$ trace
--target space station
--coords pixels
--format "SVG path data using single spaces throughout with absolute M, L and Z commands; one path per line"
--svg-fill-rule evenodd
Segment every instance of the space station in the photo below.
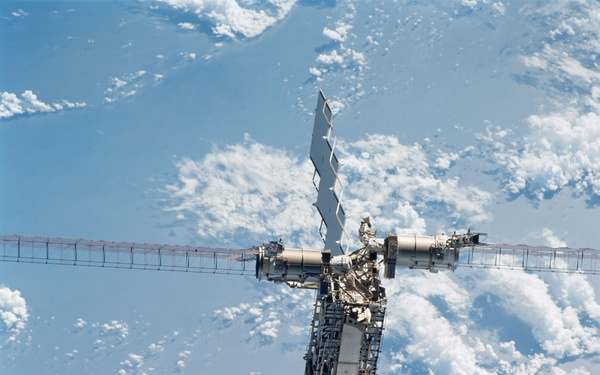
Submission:
M 387 302 L 385 280 L 395 278 L 396 268 L 422 270 L 437 273 L 441 271 L 460 272 L 460 268 L 492 268 L 510 270 L 596 274 L 600 272 L 599 251 L 592 249 L 557 248 L 517 245 L 486 243 L 487 234 L 474 232 L 445 234 L 426 236 L 418 235 L 378 234 L 374 224 L 376 220 L 367 213 L 352 213 L 361 216 L 359 228 L 345 228 L 346 214 L 342 206 L 344 188 L 339 176 L 340 163 L 336 154 L 337 139 L 332 122 L 333 113 L 324 92 L 319 92 L 309 157 L 314 165 L 313 182 L 316 192 L 315 206 L 322 220 L 319 231 L 324 247 L 317 249 L 288 248 L 282 238 L 244 249 L 185 246 L 7 235 L 0 235 L 0 261 L 61 265 L 240 275 L 253 275 L 259 280 L 285 284 L 289 287 L 314 290 L 315 298 L 312 317 L 307 328 L 308 341 L 305 357 L 304 375 L 377 375 L 379 356 L 384 335 Z M 360 249 L 350 249 L 350 242 L 361 243 Z

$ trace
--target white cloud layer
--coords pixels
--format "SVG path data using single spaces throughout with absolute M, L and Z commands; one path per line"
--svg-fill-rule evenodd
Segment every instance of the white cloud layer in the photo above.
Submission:
M 246 340 L 257 340 L 262 344 L 268 344 L 281 335 L 298 336 L 298 322 L 308 322 L 312 313 L 313 303 L 313 292 L 306 290 L 291 289 L 286 286 L 273 287 L 269 286 L 263 289 L 264 297 L 256 303 L 242 303 L 237 306 L 223 308 L 214 312 L 214 317 L 221 329 L 235 325 L 238 330 L 241 321 L 245 326 Z M 306 327 L 301 328 L 302 336 L 306 334 Z
M 600 176 L 597 172 L 600 168 L 600 117 L 596 112 L 580 113 L 573 109 L 546 115 L 533 115 L 528 118 L 529 133 L 519 139 L 513 139 L 510 133 L 502 130 L 489 128 L 487 134 L 480 136 L 480 140 L 488 143 L 492 150 L 492 161 L 503 168 L 505 189 L 512 194 L 517 194 L 525 191 L 531 193 L 538 199 L 543 199 L 547 194 L 556 192 L 570 185 L 577 194 L 589 193 L 595 195 L 600 195 Z
M 12 16 L 19 18 L 23 18 L 29 15 L 30 14 L 21 9 L 19 9 L 11 13 Z
M 20 333 L 24 328 L 29 316 L 25 299 L 21 295 L 19 291 L 10 289 L 6 287 L 0 287 L 0 349 L 4 346 L 17 341 Z
M 527 127 L 524 137 L 501 128 L 488 129 L 488 133 L 479 137 L 491 148 L 484 151 L 484 157 L 488 156 L 495 169 L 499 165 L 503 179 L 502 183 L 506 191 L 512 194 L 527 194 L 538 200 L 550 197 L 555 193 L 569 186 L 576 195 L 584 194 L 594 197 L 600 196 L 600 177 L 597 172 L 600 167 L 600 69 L 595 61 L 600 45 L 600 15 L 597 10 L 597 1 L 555 1 L 535 9 L 523 9 L 531 13 L 531 17 L 543 16 L 547 23 L 542 23 L 543 31 L 548 34 L 543 45 L 535 46 L 535 51 L 520 57 L 527 70 L 524 82 L 530 82 L 535 87 L 544 91 L 556 104 L 551 112 L 528 116 L 525 123 Z
M 187 22 L 183 22 L 178 24 L 178 27 L 184 30 L 195 30 L 198 26 L 199 25 Z
M 185 323 L 186 332 L 175 330 L 163 330 L 163 326 L 159 321 L 160 329 L 158 335 L 149 328 L 151 324 L 146 316 L 138 315 L 128 321 L 118 320 L 111 320 L 88 323 L 80 318 L 75 321 L 69 334 L 60 335 L 49 338 L 55 349 L 54 359 L 58 360 L 64 354 L 67 359 L 63 362 L 77 373 L 90 368 L 96 369 L 101 368 L 113 373 L 126 374 L 179 373 L 179 361 L 184 364 L 192 355 L 192 348 L 195 343 L 201 345 L 206 336 L 198 334 L 209 331 L 214 331 L 216 327 L 201 317 L 197 321 Z M 33 340 L 39 339 L 40 335 L 33 321 L 32 326 Z M 68 352 L 61 354 L 68 347 Z
M 316 56 L 315 61 L 317 65 L 309 68 L 309 72 L 316 83 L 324 81 L 333 82 L 334 77 L 344 77 L 338 87 L 338 97 L 330 98 L 330 104 L 334 104 L 333 108 L 335 114 L 340 111 L 354 100 L 363 96 L 365 92 L 361 86 L 366 72 L 369 68 L 369 59 L 367 55 L 356 48 L 355 43 L 357 35 L 352 32 L 355 23 L 356 11 L 355 5 L 347 2 L 343 4 L 347 9 L 341 18 L 332 22 L 329 26 L 324 27 L 322 33 L 331 41 L 323 46 L 321 52 Z
M 319 218 L 311 203 L 316 201 L 316 192 L 311 181 L 313 167 L 309 160 L 301 161 L 283 150 L 257 143 L 248 138 L 245 143 L 217 149 L 198 161 L 185 158 L 178 162 L 179 182 L 166 187 L 167 198 L 166 209 L 177 213 L 178 218 L 186 221 L 190 219 L 197 223 L 196 234 L 203 239 L 223 243 L 245 241 L 235 246 L 249 246 L 264 242 L 282 237 L 289 245 L 321 248 L 322 244 L 316 242 Z M 458 179 L 437 176 L 420 145 L 404 146 L 394 136 L 372 135 L 362 141 L 341 144 L 340 157 L 344 165 L 341 173 L 348 188 L 344 193 L 343 203 L 346 213 L 350 214 L 346 228 L 351 233 L 358 228 L 360 213 L 369 210 L 379 228 L 400 233 L 424 234 L 426 230 L 425 217 L 439 219 L 447 225 L 474 225 L 490 218 L 485 207 L 491 202 L 492 195 L 477 187 L 461 183 Z
M 255 142 L 248 138 L 246 143 L 226 147 L 222 150 L 216 150 L 197 161 L 185 158 L 176 164 L 179 170 L 179 183 L 167 186 L 167 192 L 170 196 L 167 209 L 180 213 L 180 218 L 191 217 L 198 224 L 197 233 L 200 237 L 209 238 L 226 243 L 244 238 L 248 241 L 256 241 L 260 243 L 281 237 L 289 238 L 294 237 L 301 246 L 317 245 L 314 240 L 318 221 L 310 204 L 315 198 L 315 192 L 311 181 L 312 171 L 309 160 L 300 161 L 282 149 L 271 148 Z M 250 242 L 247 246 L 258 244 Z
M 26 90 L 19 96 L 5 91 L 0 93 L 0 119 L 21 115 L 29 115 L 39 113 L 44 113 L 55 112 L 63 110 L 81 108 L 86 106 L 88 104 L 81 102 L 70 102 L 66 100 L 49 104 L 45 103 L 38 99 L 37 95 L 30 90 Z
M 593 288 L 585 277 L 580 275 L 556 275 L 560 279 L 544 281 L 537 275 L 519 271 L 473 270 L 458 270 L 454 275 L 447 273 L 433 274 L 417 271 L 403 271 L 397 280 L 386 281 L 389 304 L 386 326 L 389 337 L 400 342 L 401 350 L 391 355 L 391 371 L 403 369 L 403 373 L 413 373 L 412 369 L 424 366 L 434 373 L 461 374 L 490 374 L 499 373 L 516 374 L 543 373 L 566 374 L 559 362 L 566 357 L 585 356 L 596 357 L 600 355 L 600 341 L 598 337 L 600 324 Z M 502 339 L 498 332 L 505 329 L 492 320 L 491 314 L 501 314 L 522 321 L 526 330 L 508 339 Z M 521 352 L 514 344 L 529 336 L 540 345 L 540 350 Z M 480 307 L 481 301 L 485 301 L 488 306 Z M 580 368 L 575 373 L 588 373 Z M 584 298 L 578 298 L 583 292 Z
M 337 20 L 332 28 L 324 27 L 323 34 L 334 41 L 338 42 L 342 42 L 346 41 L 349 32 L 353 26 L 341 20 Z
M 396 136 L 368 135 L 365 139 L 352 143 L 343 143 L 340 147 L 342 152 L 340 157 L 344 165 L 341 175 L 347 178 L 349 200 L 343 202 L 347 212 L 359 213 L 369 211 L 379 225 L 399 233 L 422 234 L 426 232 L 424 218 L 445 218 L 445 224 L 451 226 L 459 224 L 473 225 L 490 219 L 488 207 L 492 199 L 491 194 L 456 178 L 447 178 L 436 173 L 437 160 L 432 162 L 419 144 L 402 145 Z M 359 224 L 357 218 L 352 221 L 357 229 Z
M 130 97 L 138 93 L 138 91 L 148 83 L 160 79 L 153 75 L 147 74 L 146 70 L 140 70 L 133 73 L 125 74 L 120 77 L 112 77 L 110 87 L 105 92 L 104 103 L 112 103 L 125 98 Z
M 223 36 L 235 39 L 240 37 L 245 38 L 252 38 L 260 35 L 267 29 L 286 17 L 296 3 L 296 0 L 239 1 L 233 0 L 160 0 L 177 9 L 194 12 L 200 20 L 209 22 L 212 26 L 212 30 L 215 36 Z

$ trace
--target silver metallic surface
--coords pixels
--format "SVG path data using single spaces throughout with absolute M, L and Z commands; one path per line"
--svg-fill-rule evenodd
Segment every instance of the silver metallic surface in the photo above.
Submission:
M 424 269 L 435 273 L 441 270 L 449 270 L 453 271 L 458 267 L 459 253 L 461 248 L 478 245 L 480 244 L 480 233 L 473 233 L 469 232 L 465 234 L 454 234 L 450 236 L 442 235 L 435 236 L 397 235 L 388 233 L 383 243 L 382 249 L 379 253 L 383 255 L 385 268 L 384 275 L 385 278 L 395 278 L 395 267 L 404 267 L 412 269 Z
M 425 269 L 434 272 L 441 270 L 455 270 L 458 255 L 454 248 L 447 247 L 448 236 L 440 235 L 442 236 L 397 236 L 398 243 L 396 261 L 396 267 L 406 267 L 412 269 Z
M 312 284 L 317 283 L 320 279 L 321 271 L 322 255 L 320 251 L 312 250 L 285 248 L 279 243 L 272 243 L 257 247 L 258 251 L 255 276 L 259 280 L 264 280 L 276 282 L 286 282 L 290 283 L 294 286 L 302 287 L 302 284 Z
M 352 268 L 346 273 L 333 273 L 328 259 L 324 256 L 321 286 L 317 295 L 311 327 L 311 336 L 306 355 L 306 364 L 305 375 L 313 375 L 358 374 L 373 375 L 377 374 L 377 366 L 383 334 L 383 325 L 387 301 L 379 275 L 379 268 L 375 259 L 371 259 L 369 252 L 364 247 L 348 255 L 352 260 Z

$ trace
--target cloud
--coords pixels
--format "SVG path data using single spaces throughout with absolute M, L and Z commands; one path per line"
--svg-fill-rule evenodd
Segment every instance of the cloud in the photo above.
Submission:
M 106 103 L 112 103 L 137 94 L 140 89 L 149 83 L 157 80 L 156 75 L 149 74 L 144 70 L 140 70 L 136 72 L 125 74 L 119 77 L 112 77 L 110 87 L 104 92 L 105 96 L 104 101 Z
M 123 321 L 113 320 L 107 323 L 101 325 L 103 335 L 112 336 L 116 336 L 123 340 L 127 338 L 129 331 L 128 324 Z
M 251 38 L 259 36 L 269 28 L 286 17 L 296 3 L 296 0 L 273 0 L 256 2 L 229 0 L 160 0 L 176 9 L 194 12 L 200 20 L 210 23 L 212 27 L 213 34 L 218 37 L 227 37 L 232 39 L 243 38 Z
M 477 5 L 477 0 L 462 0 L 461 3 L 464 6 L 473 7 Z
M 567 243 L 554 234 L 552 230 L 548 228 L 543 228 L 541 232 L 533 233 L 534 236 L 542 240 L 543 243 L 547 246 L 554 248 L 567 247 Z
M 249 246 L 282 237 L 288 246 L 321 248 L 322 244 L 315 240 L 318 236 L 319 216 L 311 203 L 316 201 L 317 194 L 311 180 L 314 168 L 308 159 L 300 160 L 284 150 L 260 144 L 247 137 L 246 142 L 217 149 L 197 161 L 185 157 L 176 163 L 179 173 L 178 182 L 165 187 L 165 209 L 173 212 L 182 219 L 193 218 L 196 223 L 196 235 L 205 240 L 226 244 L 243 238 L 245 243 L 236 246 Z M 444 221 L 445 225 L 474 225 L 490 218 L 486 208 L 493 196 L 479 188 L 461 182 L 457 179 L 438 176 L 420 145 L 404 146 L 394 136 L 370 135 L 364 140 L 352 143 L 340 142 L 340 159 L 344 164 L 341 174 L 344 186 L 348 186 L 342 202 L 347 213 L 352 213 L 346 226 L 349 232 L 359 227 L 358 214 L 369 210 L 376 224 L 386 230 L 400 233 L 423 234 L 427 231 L 424 216 Z
M 522 56 L 521 58 L 526 67 L 542 70 L 556 76 L 567 76 L 583 85 L 598 81 L 600 78 L 600 73 L 584 66 L 581 61 L 555 48 L 550 45 L 546 44 L 540 52 L 537 52 L 530 56 Z
M 198 26 L 199 25 L 187 22 L 183 22 L 178 24 L 178 27 L 184 30 L 195 30 Z
M 128 98 L 132 97 L 140 92 L 140 90 L 149 85 L 155 84 L 164 78 L 166 74 L 158 73 L 150 73 L 143 69 L 141 69 L 131 73 L 126 73 L 119 76 L 110 78 L 110 84 L 104 93 L 104 103 L 113 103 Z M 196 54 L 192 52 L 180 52 L 180 63 L 184 63 L 194 61 L 196 58 Z M 157 55 L 157 59 L 163 59 L 164 55 Z M 177 68 L 176 65 L 173 69 Z
M 20 334 L 24 329 L 29 316 L 25 299 L 23 298 L 18 290 L 12 290 L 6 287 L 0 287 L 0 349 L 5 346 L 17 341 Z
M 84 320 L 82 318 L 78 318 L 77 322 L 73 324 L 74 332 L 77 332 L 82 330 L 88 323 Z
M 344 58 L 342 55 L 338 54 L 338 51 L 334 50 L 329 53 L 323 53 L 319 55 L 318 54 L 316 61 L 321 64 L 324 65 L 342 64 L 344 62 Z
M 176 164 L 179 171 L 178 183 L 165 187 L 168 198 L 165 209 L 193 217 L 198 226 L 196 230 L 198 236 L 227 244 L 243 238 L 247 247 L 282 237 L 294 240 L 297 246 L 317 246 L 315 239 L 319 222 L 310 203 L 315 199 L 315 191 L 311 181 L 312 168 L 308 160 L 301 161 L 284 150 L 259 144 L 247 137 L 245 144 L 227 146 L 222 149 L 216 149 L 201 160 L 195 161 L 185 157 Z
M 19 18 L 23 18 L 29 15 L 30 14 L 21 9 L 19 9 L 11 13 L 12 16 Z
M 419 373 L 416 369 L 438 373 L 462 374 L 513 373 L 567 373 L 561 367 L 567 358 L 600 357 L 600 309 L 593 288 L 584 275 L 539 275 L 518 271 L 459 269 L 454 273 L 432 273 L 400 269 L 395 280 L 384 280 L 389 303 L 386 321 L 386 341 L 391 349 L 381 355 L 392 372 Z M 317 196 L 311 183 L 312 165 L 281 149 L 260 144 L 247 137 L 244 143 L 217 148 L 197 161 L 185 158 L 178 161 L 179 180 L 166 188 L 165 208 L 182 217 L 192 217 L 199 237 L 211 241 L 235 238 L 268 238 L 270 232 L 281 231 L 286 243 L 311 243 L 314 239 L 317 213 L 310 206 Z M 493 196 L 485 191 L 439 173 L 449 167 L 438 159 L 456 160 L 455 156 L 447 154 L 427 154 L 419 144 L 402 145 L 396 137 L 374 134 L 356 142 L 338 142 L 339 159 L 343 162 L 344 205 L 347 213 L 370 211 L 377 226 L 401 233 L 425 233 L 428 222 L 440 220 L 447 226 L 481 222 L 489 219 L 487 211 Z M 274 345 L 306 331 L 292 323 L 310 317 L 313 293 L 286 288 L 266 286 L 263 299 L 216 310 L 213 318 L 219 329 L 242 330 L 247 341 L 257 340 L 260 345 Z M 552 246 L 561 246 L 566 243 L 546 227 L 536 235 Z M 519 320 L 525 330 L 517 333 L 502 325 L 511 319 Z M 523 336 L 540 346 L 522 350 Z M 357 218 L 350 217 L 347 224 L 350 232 L 357 227 Z M 586 371 L 580 368 L 575 371 L 582 374 Z M 508 338 L 501 332 L 511 332 Z
M 600 48 L 600 16 L 597 11 L 597 3 L 592 0 L 584 0 L 576 2 L 570 1 L 549 3 L 530 11 L 532 19 L 541 16 L 547 21 L 543 23 L 534 22 L 533 25 L 538 25 L 540 33 L 547 34 L 542 45 L 534 46 L 533 52 L 521 56 L 521 60 L 528 70 L 526 74 L 529 78 L 524 81 L 532 83 L 541 87 L 559 103 L 564 106 L 574 106 L 585 111 L 592 110 L 596 112 L 600 111 L 600 104 L 598 94 L 598 88 L 600 84 L 600 70 L 595 60 L 597 52 Z
M 547 199 L 557 192 L 569 187 L 576 196 L 587 195 L 592 198 L 600 196 L 600 177 L 597 172 L 600 166 L 600 69 L 594 60 L 600 45 L 600 27 L 596 1 L 583 1 L 575 2 L 565 1 L 548 4 L 534 10 L 525 8 L 531 19 L 539 19 L 540 14 L 546 22 L 532 22 L 533 27 L 539 27 L 539 32 L 546 35 L 544 43 L 527 49 L 531 52 L 520 57 L 526 71 L 521 82 L 530 84 L 550 98 L 553 104 L 552 109 L 544 113 L 532 115 L 525 119 L 525 133 L 501 127 L 488 128 L 487 133 L 478 137 L 486 144 L 482 157 L 488 159 L 492 169 L 500 171 L 502 187 L 510 194 L 522 194 L 537 200 Z
M 184 359 L 188 358 L 188 357 L 191 353 L 192 352 L 188 350 L 184 350 L 178 354 L 179 359 L 180 358 L 176 363 L 176 369 L 175 371 L 179 373 L 186 365 Z
M 95 342 L 95 346 L 94 351 L 103 351 L 110 347 L 114 347 L 122 344 L 126 342 L 129 335 L 129 325 L 124 321 L 116 320 L 112 320 L 106 323 L 94 322 L 88 325 L 84 320 L 78 319 L 74 326 L 76 331 L 80 331 L 87 327 L 86 331 L 98 336 L 99 337 Z
M 324 27 L 323 34 L 334 41 L 338 42 L 342 42 L 346 41 L 349 32 L 352 28 L 352 25 L 343 21 L 344 20 L 337 20 L 332 28 Z
M 536 275 L 519 272 L 494 272 L 493 276 L 482 280 L 479 287 L 500 297 L 500 305 L 505 312 L 516 317 L 531 327 L 533 336 L 539 343 L 547 354 L 559 359 L 568 356 L 574 356 L 593 353 L 600 354 L 600 340 L 597 336 L 599 332 L 593 326 L 583 327 L 579 319 L 576 308 L 572 306 L 558 306 L 548 291 L 548 286 Z
M 158 355 L 164 351 L 164 346 L 163 348 L 162 342 L 158 342 L 160 343 L 153 343 L 149 344 L 148 348 L 148 352 L 147 356 L 149 357 L 153 357 Z
M 308 67 L 309 80 L 313 85 L 314 90 L 318 90 L 324 81 L 336 87 L 336 94 L 329 98 L 335 114 L 353 104 L 367 93 L 362 84 L 369 69 L 369 62 L 376 50 L 359 50 L 356 45 L 357 35 L 352 31 L 356 24 L 356 5 L 348 2 L 343 2 L 338 5 L 345 7 L 344 12 L 340 18 L 332 21 L 329 25 L 324 27 L 322 33 L 330 40 L 318 49 L 319 53 L 315 57 L 316 66 Z M 381 27 L 380 23 L 367 23 L 369 28 L 368 32 L 373 32 L 375 27 Z M 299 99 L 299 107 L 312 116 L 312 109 L 305 108 L 303 102 Z M 380 36 L 380 32 L 375 33 Z
M 128 358 L 120 363 L 124 368 L 119 371 L 124 371 L 122 372 L 126 374 L 125 369 L 133 369 L 142 367 L 144 363 L 143 356 L 132 353 L 128 354 Z
M 477 343 L 472 343 L 469 347 L 480 348 L 475 357 L 476 363 L 484 363 L 493 358 L 506 373 L 528 373 L 536 371 L 563 373 L 558 367 L 561 360 L 568 357 L 587 356 L 600 356 L 600 340 L 598 336 L 600 325 L 600 307 L 597 303 L 594 290 L 586 276 L 575 274 L 535 274 L 518 271 L 474 270 L 459 269 L 451 278 L 446 279 L 450 274 L 436 275 L 426 274 L 406 279 L 391 289 L 393 293 L 409 293 L 436 302 L 431 296 L 443 299 L 445 303 L 433 310 L 442 313 L 447 309 L 455 327 L 464 327 L 453 331 L 460 334 L 456 340 L 468 341 L 472 337 L 486 338 Z M 495 334 L 488 335 L 490 322 L 487 317 L 493 309 L 499 309 L 505 315 L 514 317 L 524 323 L 533 338 L 540 346 L 540 353 L 521 353 L 514 347 L 514 341 L 504 341 Z M 539 234 L 549 246 L 565 246 L 566 244 L 546 228 Z M 484 298 L 490 301 L 490 295 L 496 298 L 489 306 L 473 308 L 476 300 Z M 486 323 L 481 326 L 472 317 L 482 314 L 479 320 Z M 438 353 L 429 353 L 435 357 Z
M 340 159 L 345 163 L 341 174 L 348 189 L 343 203 L 347 212 L 358 213 L 369 210 L 377 225 L 389 231 L 405 234 L 427 234 L 425 218 L 441 220 L 444 226 L 441 230 L 475 225 L 490 219 L 488 207 L 492 198 L 491 194 L 477 187 L 465 183 L 456 178 L 440 176 L 436 171 L 436 161 L 431 161 L 420 145 L 402 145 L 396 136 L 368 135 L 365 139 L 352 143 L 340 143 Z M 358 217 L 349 219 L 348 228 L 359 227 Z
M 122 374 L 148 374 L 154 372 L 168 372 L 168 368 L 177 368 L 176 361 L 187 361 L 193 357 L 191 349 L 198 340 L 207 338 L 198 333 L 213 331 L 217 328 L 201 316 L 197 321 L 185 323 L 186 331 L 180 331 L 168 329 L 162 330 L 163 326 L 157 331 L 150 328 L 154 321 L 149 321 L 146 317 L 139 315 L 127 322 L 120 320 L 109 320 L 102 322 L 86 322 L 80 318 L 75 321 L 69 334 L 59 335 L 51 338 L 49 346 L 58 351 L 64 348 L 77 348 L 65 353 L 68 358 L 65 363 L 72 368 L 102 368 Z M 32 327 L 33 339 L 39 338 L 40 332 Z
M 488 127 L 487 133 L 478 137 L 488 147 L 482 152 L 492 156 L 487 158 L 493 165 L 501 167 L 503 178 L 502 183 L 506 191 L 512 194 L 528 193 L 539 200 L 570 186 L 577 195 L 586 194 L 593 196 L 600 196 L 600 176 L 597 172 L 600 168 L 600 116 L 594 112 L 581 113 L 571 107 L 563 112 L 557 112 L 546 115 L 532 115 L 527 120 L 529 132 L 520 138 L 502 129 Z
M 70 109 L 82 108 L 88 105 L 82 102 L 71 102 L 64 100 L 50 104 L 45 103 L 38 99 L 37 95 L 30 90 L 26 90 L 19 96 L 5 91 L 0 93 L 0 119 L 14 117 L 12 116 L 29 115 L 39 113 L 47 113 Z
M 196 55 L 195 53 L 191 52 L 181 52 L 180 55 L 184 60 L 191 61 L 195 60 L 197 56 Z
M 286 286 L 276 286 L 268 285 L 260 289 L 264 297 L 256 303 L 242 303 L 236 306 L 224 308 L 214 311 L 214 321 L 218 324 L 219 330 L 226 329 L 233 326 L 237 330 L 242 324 L 245 331 L 246 341 L 257 340 L 262 345 L 270 345 L 280 334 L 280 329 L 285 335 L 298 336 L 298 328 L 295 323 L 309 321 L 313 307 L 313 291 L 292 289 Z M 302 333 L 306 335 L 306 327 L 302 327 Z
M 389 306 L 386 321 L 386 328 L 394 338 L 411 338 L 402 350 L 392 355 L 392 371 L 397 371 L 406 366 L 410 369 L 420 363 L 436 373 L 461 374 L 490 374 L 481 363 L 485 354 L 490 355 L 490 349 L 475 335 L 469 335 L 469 311 L 473 298 L 450 273 L 433 274 L 422 272 L 404 272 L 396 280 L 386 280 L 386 291 L 388 296 Z M 435 303 L 438 298 L 444 301 L 443 308 Z
M 564 374 L 560 364 L 563 359 L 584 356 L 598 357 L 600 353 L 598 307 L 592 287 L 585 276 L 564 274 L 545 276 L 544 281 L 539 275 L 516 271 L 458 269 L 454 274 L 446 273 L 433 274 L 419 271 L 401 271 L 395 280 L 386 280 L 386 288 L 389 304 L 386 320 L 387 337 L 398 344 L 389 358 L 391 370 L 412 373 L 410 369 L 426 368 L 436 373 L 464 374 L 511 373 L 549 373 Z M 508 327 L 503 327 L 507 318 L 498 319 L 498 314 L 512 317 L 521 321 L 528 332 L 518 332 Z M 527 347 L 527 352 L 520 352 L 515 345 L 515 340 L 523 340 L 528 334 L 540 345 L 539 349 Z M 506 339 L 497 333 L 503 331 L 516 336 Z M 475 303 L 482 299 L 488 301 L 485 307 Z
M 410 327 L 411 343 L 406 346 L 405 350 L 406 354 L 405 361 L 413 361 L 417 358 L 422 359 L 427 366 L 436 373 L 457 374 L 490 374 L 486 370 L 478 366 L 476 353 L 477 347 L 473 347 L 460 336 L 459 332 L 461 328 L 443 317 L 433 304 L 424 298 L 411 294 L 399 296 L 408 308 L 397 311 L 404 318 L 398 323 Z M 391 329 L 389 323 L 386 328 Z

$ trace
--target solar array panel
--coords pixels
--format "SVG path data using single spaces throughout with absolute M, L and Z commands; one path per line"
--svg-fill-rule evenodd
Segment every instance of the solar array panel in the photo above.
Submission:
M 318 191 L 316 206 L 322 219 L 321 230 L 321 236 L 325 244 L 325 249 L 331 250 L 332 255 L 340 255 L 347 251 L 348 242 L 347 235 L 344 230 L 345 220 L 345 214 L 341 204 L 343 187 L 338 176 L 339 162 L 335 154 L 336 138 L 332 124 L 332 111 L 327 100 L 322 92 L 320 92 L 316 112 L 310 152 L 310 158 L 315 168 L 313 182 Z

